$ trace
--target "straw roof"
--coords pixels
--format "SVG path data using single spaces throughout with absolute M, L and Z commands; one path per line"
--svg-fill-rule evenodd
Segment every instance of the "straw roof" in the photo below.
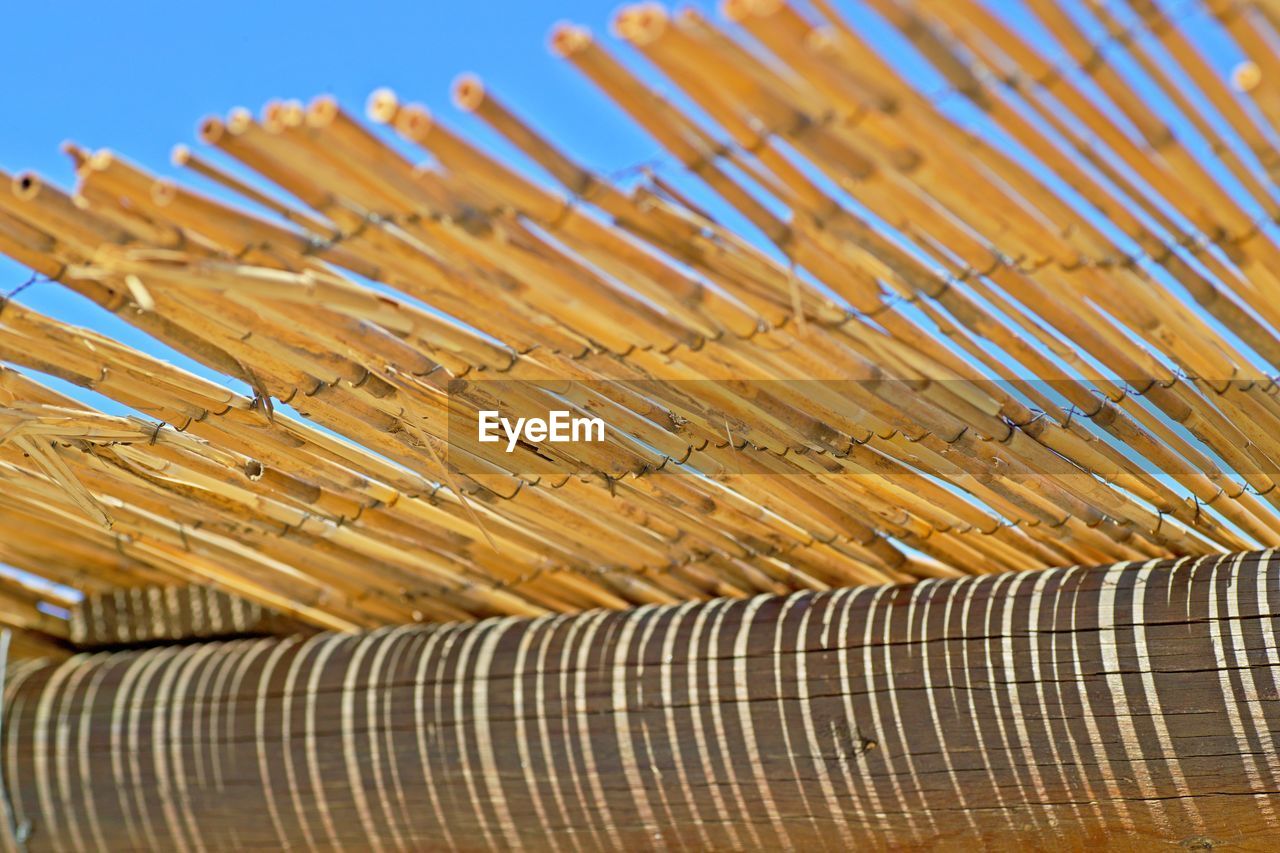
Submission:
M 1028 0 L 1019 26 L 979 2 L 866 0 L 854 27 L 822 0 L 794 7 L 772 0 L 727 0 L 722 19 L 646 4 L 622 9 L 612 29 L 639 57 L 568 23 L 553 30 L 550 49 L 596 84 L 604 98 L 581 106 L 582 120 L 618 108 L 662 145 L 672 165 L 625 182 L 592 172 L 471 75 L 458 79 L 453 99 L 510 141 L 505 155 L 478 147 L 426 109 L 382 90 L 370 97 L 366 124 L 327 96 L 204 119 L 198 130 L 209 156 L 178 147 L 174 161 L 222 188 L 216 196 L 157 177 L 116 153 L 68 147 L 79 176 L 70 193 L 29 174 L 5 175 L 0 194 L 0 250 L 229 379 L 224 385 L 8 299 L 0 318 L 0 502 L 0 561 L 85 592 L 155 583 L 207 583 L 326 628 L 551 612 L 1280 546 L 1280 403 L 1272 374 L 1280 364 L 1280 248 L 1275 229 L 1280 161 L 1280 4 L 1218 0 L 1176 14 L 1145 0 L 1072 6 Z M 495 401 L 531 411 L 560 405 L 607 422 L 605 442 L 505 448 L 475 443 L 456 425 Z M 0 620 L 57 637 L 35 591 L 1 581 Z M 1207 61 L 1192 29 L 1218 27 L 1248 59 L 1229 79 Z M 133 418 L 104 414 L 41 383 L 44 372 L 136 409 Z M 948 88 L 926 93 L 919 84 L 921 57 Z M 645 63 L 667 80 L 663 94 L 635 70 Z

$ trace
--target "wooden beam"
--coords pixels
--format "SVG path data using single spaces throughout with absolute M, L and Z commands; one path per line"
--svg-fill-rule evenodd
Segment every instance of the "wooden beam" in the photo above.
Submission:
M 1280 612 L 1280 561 L 1266 552 L 1090 569 L 1057 570 L 552 617 L 382 629 L 367 634 L 255 639 L 76 657 L 60 665 L 20 667 L 5 685 L 3 779 L 17 825 L 30 827 L 28 849 L 384 849 L 464 848 L 701 849 L 969 847 L 1212 845 L 1264 850 L 1280 830 L 1280 768 L 1271 733 L 1280 730 L 1277 616 Z

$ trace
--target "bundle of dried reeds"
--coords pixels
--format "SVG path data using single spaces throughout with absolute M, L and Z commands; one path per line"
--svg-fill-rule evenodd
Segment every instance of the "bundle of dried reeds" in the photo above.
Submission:
M 1245 2 L 1211 4 L 1211 15 L 1251 60 L 1232 88 L 1206 62 L 1183 27 L 1146 1 L 1065 9 L 1045 0 L 1028 4 L 1068 57 L 1062 66 L 977 0 L 907 4 L 868 0 L 986 119 L 974 134 L 823 0 L 803 9 L 777 0 L 727 0 L 724 23 L 646 3 L 621 10 L 614 31 L 681 90 L 679 102 L 661 96 L 582 27 L 558 26 L 550 43 L 682 166 L 626 186 L 589 171 L 468 74 L 456 83 L 454 98 L 544 169 L 555 185 L 523 173 L 387 90 L 370 97 L 368 115 L 431 155 L 417 164 L 327 96 L 204 119 L 198 136 L 260 182 L 179 147 L 174 161 L 262 209 L 262 216 L 149 173 L 112 152 L 69 148 L 80 178 L 73 195 L 23 173 L 0 185 L 0 250 L 251 391 L 251 397 L 9 300 L 0 311 L 0 359 L 22 370 L 0 371 L 0 561 L 86 591 L 153 583 L 208 583 L 324 628 L 552 612 L 1225 551 L 1280 544 L 1280 399 L 1271 375 L 1280 364 L 1280 245 L 1275 232 L 1280 158 L 1274 9 Z M 603 441 L 485 443 L 475 432 L 481 411 L 541 414 L 560 409 L 605 423 Z M 109 417 L 40 384 L 28 371 L 50 374 L 128 405 L 145 417 Z M 17 596 L 0 621 L 42 631 L 37 602 Z M 769 245 L 725 224 L 740 217 Z M 1136 96 L 1134 75 L 1166 100 Z

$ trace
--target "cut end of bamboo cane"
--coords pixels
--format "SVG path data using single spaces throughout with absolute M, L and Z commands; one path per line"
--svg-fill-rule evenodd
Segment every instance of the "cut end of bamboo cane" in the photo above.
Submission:
M 395 121 L 399 108 L 399 100 L 394 91 L 388 88 L 380 88 L 371 93 L 366 103 L 366 114 L 370 120 L 380 124 L 391 124 Z
M 614 17 L 612 27 L 615 35 L 634 44 L 642 46 L 653 42 L 664 33 L 670 21 L 670 17 L 665 9 L 659 3 L 644 3 L 622 8 Z
M 283 123 L 284 127 L 293 128 L 302 126 L 305 122 L 305 108 L 301 101 L 296 99 L 290 99 L 281 103 L 276 113 L 277 120 Z
M 264 104 L 260 112 L 260 123 L 265 130 L 270 133 L 278 133 L 285 128 L 280 118 L 281 111 L 283 107 L 282 102 L 278 100 L 270 100 Z
M 113 152 L 108 149 L 101 149 L 91 154 L 86 163 L 87 168 L 93 171 L 107 171 L 111 166 L 116 158 Z
M 632 19 L 635 14 L 637 6 L 625 6 L 617 9 L 609 23 L 609 31 L 612 36 L 625 40 L 630 40 L 632 30 L 634 25 Z
M 408 104 L 399 109 L 394 121 L 394 129 L 406 138 L 415 141 L 422 141 L 429 135 L 433 124 L 433 118 L 430 112 L 425 106 L 418 104 Z
M 486 91 L 483 83 L 477 75 L 469 73 L 459 76 L 454 82 L 452 88 L 452 94 L 455 105 L 466 112 L 473 112 L 483 104 L 486 96 Z
M 551 52 L 559 58 L 569 58 L 581 52 L 590 46 L 592 42 L 592 36 L 587 29 L 568 22 L 560 22 L 552 28 L 548 41 Z
M 305 118 L 305 111 L 301 103 L 296 100 L 273 100 L 266 103 L 262 110 L 261 124 L 267 132 L 277 134 L 301 126 Z
M 176 144 L 171 151 L 170 160 L 173 166 L 185 167 L 191 158 L 192 153 L 188 146 L 181 144 Z
M 1262 73 L 1260 68 L 1254 61 L 1246 61 L 1237 65 L 1232 71 L 1231 80 L 1233 86 L 1238 92 L 1246 93 L 1255 89 L 1261 83 Z
M 749 0 L 722 0 L 719 9 L 720 16 L 733 23 L 740 23 L 750 17 L 754 11 L 754 4 Z
M 232 135 L 241 135 L 248 131 L 254 124 L 254 120 L 252 114 L 248 109 L 241 107 L 236 107 L 229 112 L 225 123 L 226 131 Z
M 324 128 L 332 125 L 340 113 L 340 107 L 336 98 L 330 95 L 320 95 L 312 99 L 306 109 L 305 120 L 308 126 L 316 128 Z
M 11 190 L 16 197 L 25 201 L 32 200 L 38 196 L 44 183 L 41 178 L 33 172 L 27 171 L 14 176 L 11 182 Z
M 216 145 L 223 137 L 225 133 L 225 124 L 221 119 L 215 116 L 208 116 L 200 121 L 197 127 L 197 136 L 203 143 L 211 145 Z

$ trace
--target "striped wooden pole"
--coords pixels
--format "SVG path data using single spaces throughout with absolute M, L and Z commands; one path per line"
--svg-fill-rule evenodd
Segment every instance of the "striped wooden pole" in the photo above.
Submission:
M 782 849 L 987 848 L 1153 849 L 1152 844 L 1266 849 L 1280 833 L 1279 765 L 1273 733 L 1280 730 L 1276 615 L 1280 610 L 1280 562 L 1264 552 L 1092 569 L 1051 570 L 944 581 L 524 619 L 201 644 L 79 656 L 61 664 L 11 664 L 4 702 L 3 779 L 16 832 L 29 850 L 426 849 Z

